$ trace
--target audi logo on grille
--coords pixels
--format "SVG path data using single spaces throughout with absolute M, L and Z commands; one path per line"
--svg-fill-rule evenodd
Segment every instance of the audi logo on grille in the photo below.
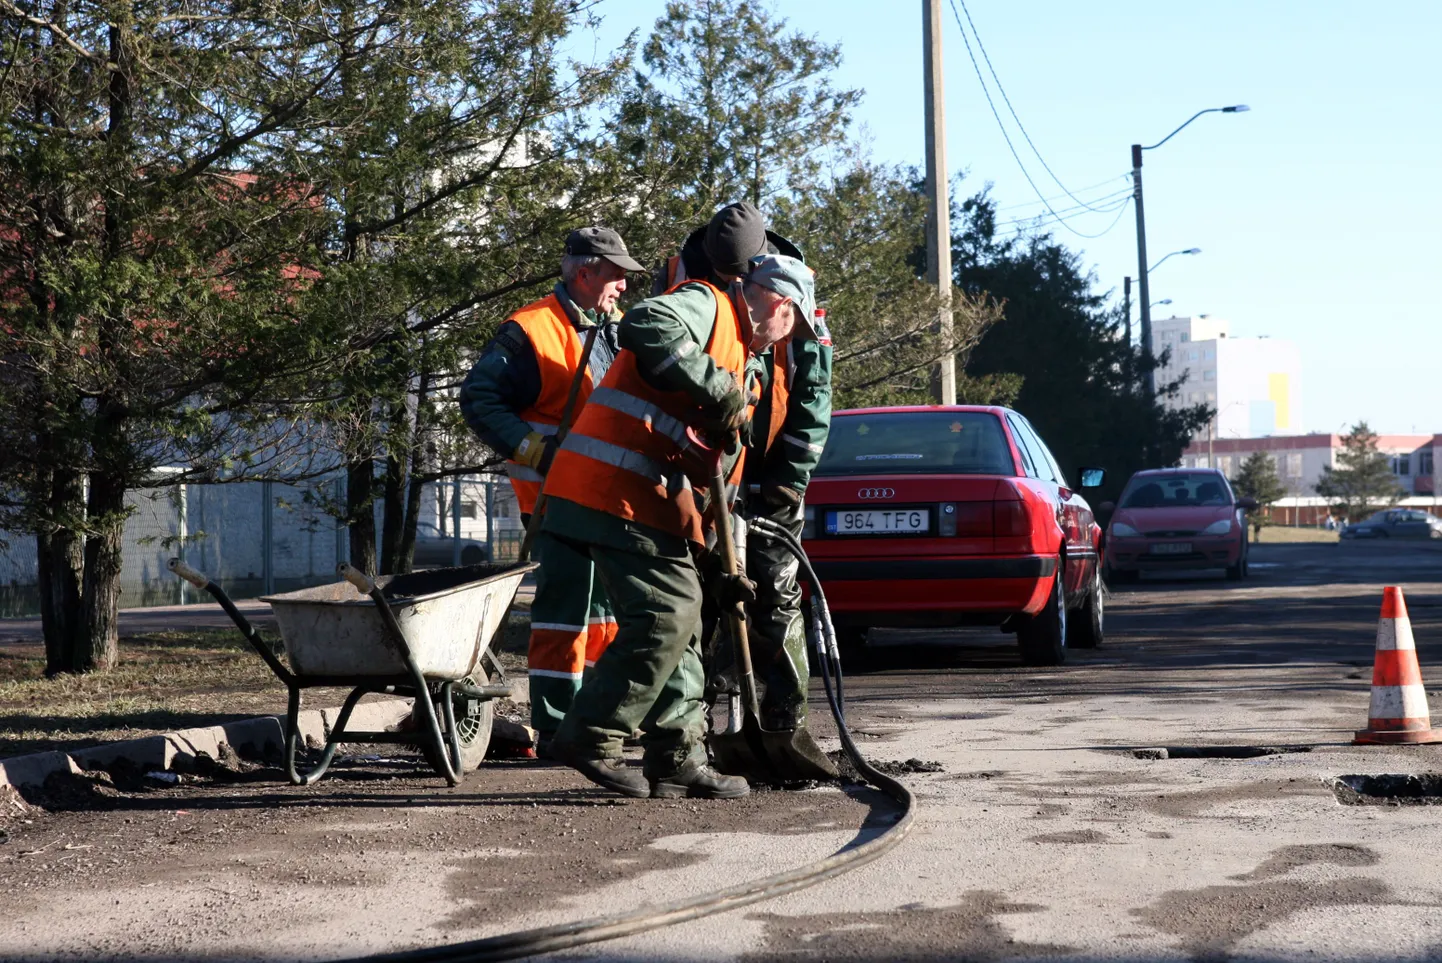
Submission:
M 895 490 L 891 488 L 863 488 L 858 491 L 858 497 L 862 499 L 885 499 L 895 497 Z

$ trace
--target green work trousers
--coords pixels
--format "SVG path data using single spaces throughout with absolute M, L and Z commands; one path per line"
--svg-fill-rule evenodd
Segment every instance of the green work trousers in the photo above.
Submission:
M 605 593 L 587 550 L 544 531 L 537 534 L 533 553 L 538 561 L 536 592 L 531 609 L 531 628 L 528 650 L 528 670 L 532 724 L 544 742 L 554 735 L 582 684 L 584 673 L 593 665 L 615 635 L 617 626 Z
M 746 575 L 757 585 L 757 600 L 749 608 L 751 627 L 750 637 L 756 674 L 766 689 L 760 705 L 763 728 L 775 730 L 795 729 L 805 724 L 809 670 L 805 629 L 801 611 L 802 594 L 798 581 L 799 561 L 778 542 L 753 531 L 747 535 Z M 784 527 L 799 540 L 803 523 L 803 508 L 777 508 L 755 499 L 759 503 L 750 514 L 762 516 Z
M 608 545 L 576 542 L 573 546 L 588 553 L 614 610 L 618 632 L 585 679 L 557 733 L 556 741 L 577 747 L 585 756 L 620 757 L 624 739 L 641 730 L 646 775 L 654 779 L 670 775 L 688 763 L 705 763 L 706 716 L 703 700 L 704 675 L 700 650 L 702 589 L 690 552 L 655 554 Z

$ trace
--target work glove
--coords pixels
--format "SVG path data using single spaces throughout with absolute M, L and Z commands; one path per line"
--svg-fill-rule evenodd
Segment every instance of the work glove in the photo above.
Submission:
M 716 403 L 703 411 L 700 426 L 711 443 L 719 446 L 723 439 L 733 435 L 745 424 L 749 417 L 750 410 L 747 403 L 747 396 L 740 381 L 733 376 L 733 382 L 730 390 Z
M 713 583 L 716 600 L 724 611 L 756 602 L 757 596 L 757 583 L 742 575 L 719 574 Z
M 801 505 L 802 495 L 791 487 L 772 482 L 766 482 L 761 485 L 761 494 L 764 501 L 767 505 L 775 508 L 793 511 Z
M 558 446 L 555 436 L 543 435 L 539 432 L 533 431 L 528 433 L 512 454 L 513 460 L 530 468 L 544 476 L 548 471 Z

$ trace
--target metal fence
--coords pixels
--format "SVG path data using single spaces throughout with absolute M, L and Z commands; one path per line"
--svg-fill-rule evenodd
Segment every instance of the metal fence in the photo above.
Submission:
M 178 485 L 132 492 L 127 500 L 132 512 L 125 525 L 121 587 L 121 608 L 209 601 L 210 597 L 171 575 L 165 565 L 169 557 L 179 556 L 211 577 L 236 599 L 287 591 L 334 581 L 336 564 L 349 556 L 349 532 L 327 510 L 344 501 L 344 480 L 339 478 L 298 486 L 267 482 L 209 485 Z M 492 478 L 466 477 L 427 487 L 418 528 L 422 539 L 485 543 L 489 555 L 499 560 L 515 560 L 523 536 L 508 483 Z M 34 536 L 0 531 L 0 617 L 33 617 L 39 613 L 38 568 Z M 382 530 L 381 508 L 376 506 L 376 531 Z

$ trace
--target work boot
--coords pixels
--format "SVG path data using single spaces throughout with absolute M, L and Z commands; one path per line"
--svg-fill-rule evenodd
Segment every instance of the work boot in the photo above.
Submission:
M 617 757 L 589 757 L 584 755 L 572 744 L 553 739 L 549 744 L 550 758 L 574 769 L 594 783 L 623 795 L 635 798 L 646 798 L 652 794 L 650 784 L 642 772 L 628 767 L 624 759 Z
M 743 777 L 724 775 L 707 764 L 693 764 L 683 767 L 672 775 L 652 779 L 650 783 L 650 795 L 654 798 L 677 798 L 732 799 L 747 795 L 750 791 L 749 785 Z

